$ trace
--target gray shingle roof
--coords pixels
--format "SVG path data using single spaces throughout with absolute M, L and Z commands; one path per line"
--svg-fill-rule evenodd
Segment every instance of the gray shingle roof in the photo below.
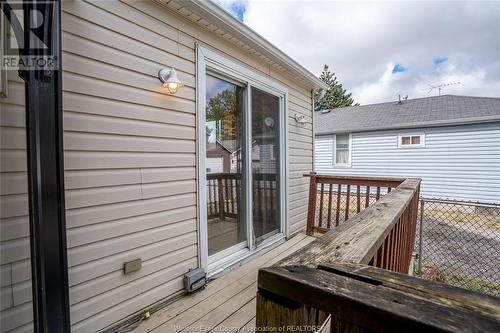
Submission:
M 399 104 L 394 102 L 348 107 L 333 109 L 327 113 L 320 111 L 315 113 L 314 125 L 316 134 L 325 134 L 345 132 L 358 132 L 389 129 L 396 129 L 439 126 L 500 121 L 500 98 L 459 96 L 453 95 L 442 95 L 433 97 L 410 99 Z

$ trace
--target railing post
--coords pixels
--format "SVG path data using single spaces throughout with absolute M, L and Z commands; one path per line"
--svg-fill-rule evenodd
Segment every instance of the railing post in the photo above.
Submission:
M 273 331 L 271 330 L 282 331 L 287 327 L 296 327 L 299 322 L 299 312 L 300 306 L 288 306 L 270 298 L 265 294 L 257 291 L 256 320 L 256 328 L 259 329 Z
M 424 199 L 421 199 L 420 215 L 420 219 L 419 238 L 419 246 L 418 265 L 418 269 L 420 275 L 422 272 L 422 252 L 423 230 L 424 210 Z
M 218 190 L 219 218 L 220 220 L 224 220 L 225 218 L 224 210 L 225 210 L 224 200 L 223 189 L 222 175 L 218 175 Z
M 256 332 L 313 332 L 310 328 L 322 326 L 329 317 L 329 313 L 320 310 L 316 308 L 288 300 L 285 295 L 277 295 L 268 291 L 259 289 L 256 298 Z M 260 283 L 268 283 L 265 277 L 262 277 L 259 271 L 259 279 Z M 286 280 L 281 282 L 286 284 Z
M 316 173 L 312 171 L 309 175 L 310 179 L 309 200 L 308 212 L 307 217 L 307 227 L 306 232 L 308 235 L 312 235 L 314 227 L 316 207 L 317 195 L 317 190 Z

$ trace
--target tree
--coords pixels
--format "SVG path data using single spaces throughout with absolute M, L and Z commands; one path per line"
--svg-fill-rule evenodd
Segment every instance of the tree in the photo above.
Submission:
M 237 102 L 236 91 L 232 89 L 227 89 L 220 92 L 215 96 L 210 98 L 207 103 L 206 122 L 215 122 L 216 138 L 222 140 L 234 139 L 235 135 L 237 118 L 236 119 L 237 107 Z
M 354 102 L 353 98 L 351 97 L 352 93 L 346 93 L 346 89 L 343 88 L 342 84 L 338 83 L 335 73 L 331 73 L 328 65 L 324 65 L 324 69 L 319 78 L 329 86 L 321 99 L 319 97 L 322 92 L 318 90 L 315 94 L 315 110 L 331 109 L 335 108 L 348 106 L 352 106 Z M 360 105 L 357 103 L 353 105 Z

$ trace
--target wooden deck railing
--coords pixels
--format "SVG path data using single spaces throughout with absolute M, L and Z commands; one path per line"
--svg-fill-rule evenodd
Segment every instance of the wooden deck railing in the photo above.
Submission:
M 500 325 L 500 298 L 392 272 L 382 269 L 359 264 L 331 263 L 314 268 L 303 266 L 286 266 L 260 269 L 258 281 L 256 332 L 340 332 L 345 333 L 402 332 L 460 332 L 489 333 L 498 332 Z
M 206 187 L 207 195 L 207 215 L 208 219 L 212 219 L 217 218 L 221 220 L 228 218 L 237 218 L 239 213 L 239 206 L 242 201 L 242 195 L 241 191 L 242 185 L 241 174 L 235 173 L 212 173 L 206 175 L 207 183 Z M 256 173 L 252 175 L 253 182 L 252 186 L 253 200 L 253 214 L 255 219 L 270 219 L 279 202 L 279 198 L 277 195 L 277 184 L 275 174 Z
M 350 216 L 359 213 L 401 184 L 405 179 L 393 178 L 353 177 L 338 176 L 318 175 L 314 173 L 303 175 L 310 178 L 309 203 L 307 225 L 307 232 L 309 235 L 317 233 L 323 233 L 330 229 L 335 227 L 348 220 Z
M 350 195 L 349 186 L 356 186 L 357 214 L 333 227 L 328 213 L 326 222 L 330 221 L 331 229 L 314 241 L 271 267 L 259 269 L 256 319 L 257 331 L 289 332 L 408 332 L 498 332 L 500 325 L 500 300 L 494 297 L 408 276 L 416 225 L 420 183 L 420 179 L 393 180 L 387 179 L 330 177 L 310 175 L 312 203 L 308 213 L 313 214 L 319 186 L 320 203 L 324 195 L 324 184 L 329 184 L 328 207 L 331 211 L 331 190 L 337 185 L 337 194 Z M 376 189 L 376 201 L 361 211 L 360 200 L 363 186 L 367 188 L 391 187 L 384 196 Z M 346 185 L 348 189 L 343 193 L 339 187 Z M 312 219 L 310 215 L 309 220 L 321 223 L 322 219 Z
M 241 180 L 240 174 L 234 173 L 213 173 L 211 174 L 207 174 L 207 189 L 206 187 L 207 195 L 207 211 L 208 219 L 218 218 L 224 221 L 226 217 L 237 217 L 238 213 L 238 196 Z
M 346 262 L 370 265 L 404 273 L 408 273 L 415 236 L 420 185 L 420 179 L 406 179 L 405 181 L 393 180 L 401 183 L 395 189 L 380 198 L 375 202 L 343 223 L 327 232 L 309 245 L 280 263 L 288 265 L 299 264 L 313 267 L 318 264 L 337 262 Z M 384 184 L 389 184 L 390 180 L 385 178 Z M 311 177 L 313 183 L 319 176 Z M 371 178 L 371 184 L 376 184 L 375 179 Z M 358 182 L 367 181 L 356 178 Z M 316 188 L 311 186 L 311 192 Z M 314 194 L 309 196 L 314 198 Z

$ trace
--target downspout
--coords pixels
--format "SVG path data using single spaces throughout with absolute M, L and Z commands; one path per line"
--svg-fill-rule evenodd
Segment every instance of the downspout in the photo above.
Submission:
M 61 38 L 61 12 L 60 3 L 55 1 L 39 1 L 33 0 L 14 7 L 23 11 L 23 27 L 13 12 L 13 8 L 5 1 L 1 1 L 1 6 L 14 31 L 18 44 L 19 56 L 36 59 L 54 56 L 59 66 L 54 68 L 19 68 L 19 75 L 25 82 L 26 131 L 30 234 L 31 272 L 33 315 L 33 327 L 35 332 L 70 332 L 70 320 L 66 236 L 64 179 L 62 107 Z M 31 34 L 35 34 L 45 45 L 44 49 L 34 46 L 30 48 Z M 43 22 L 36 21 L 40 17 L 33 12 L 41 13 Z
M 312 89 L 311 92 L 311 102 L 312 118 L 311 116 L 312 122 L 312 168 L 312 172 L 316 171 L 315 170 L 315 131 L 314 127 L 315 111 L 315 99 L 314 97 L 315 93 L 315 89 Z
M 315 125 L 314 127 L 315 119 L 315 99 L 314 97 L 316 90 L 320 90 L 320 96 L 319 94 L 318 99 L 322 99 L 326 92 L 326 90 L 324 89 L 319 88 L 321 89 L 312 89 L 311 92 L 311 99 L 312 119 L 312 134 L 313 138 L 312 147 L 312 153 L 313 157 L 312 164 L 312 171 L 315 172 Z

